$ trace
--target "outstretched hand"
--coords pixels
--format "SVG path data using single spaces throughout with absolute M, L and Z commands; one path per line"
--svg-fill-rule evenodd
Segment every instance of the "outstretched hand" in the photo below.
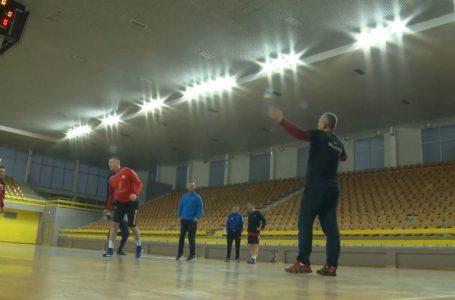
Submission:
M 283 112 L 278 108 L 274 106 L 269 106 L 267 111 L 267 115 L 273 120 L 279 123 L 281 122 L 284 117 Z

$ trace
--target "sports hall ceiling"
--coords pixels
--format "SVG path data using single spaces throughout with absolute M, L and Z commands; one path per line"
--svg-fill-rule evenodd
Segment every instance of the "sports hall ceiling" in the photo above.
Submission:
M 369 0 L 153 0 L 96 0 L 21 0 L 31 13 L 22 42 L 0 57 L 0 144 L 24 147 L 67 158 L 76 158 L 86 162 L 102 163 L 112 154 L 121 155 L 130 165 L 173 164 L 192 159 L 206 159 L 220 154 L 251 150 L 291 141 L 278 127 L 266 118 L 262 101 L 265 87 L 271 87 L 280 93 L 274 100 L 290 119 L 303 126 L 313 127 L 322 111 L 334 111 L 340 118 L 339 133 L 344 134 L 411 122 L 455 115 L 454 81 L 455 77 L 455 23 L 453 0 L 409 0 L 405 1 Z M 403 35 L 402 43 L 388 43 L 386 47 L 345 51 L 341 47 L 355 44 L 354 34 L 365 26 L 373 26 L 398 15 L 408 21 L 408 27 L 417 31 Z M 230 93 L 189 101 L 181 100 L 186 85 L 227 74 L 235 76 L 241 84 Z M 262 67 L 257 63 L 278 53 L 302 52 L 301 59 L 304 64 L 295 69 L 269 76 L 256 76 Z M 64 141 L 65 131 L 74 125 L 87 123 L 97 127 L 100 118 L 114 112 L 128 119 L 114 129 L 99 128 L 83 139 Z M 159 111 L 145 114 L 139 112 L 142 101 L 159 96 L 166 99 L 166 106 Z M 439 26 L 431 20 L 442 17 L 445 21 Z M 421 23 L 430 24 L 426 30 L 418 30 Z M 365 73 L 358 75 L 353 69 L 359 69 Z M 452 14 L 452 20 L 447 22 L 447 14 Z M 404 99 L 411 104 L 400 103 Z

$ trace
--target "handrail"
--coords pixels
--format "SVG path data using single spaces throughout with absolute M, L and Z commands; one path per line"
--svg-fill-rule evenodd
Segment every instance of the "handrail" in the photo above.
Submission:
M 7 195 L 5 201 L 7 203 L 12 203 L 16 204 L 33 206 L 42 207 L 54 207 L 69 208 L 81 210 L 94 211 L 100 211 L 104 208 L 102 205 L 90 204 L 77 201 L 59 200 L 61 199 L 55 200 L 50 200 L 38 199 L 29 197 L 25 197 L 12 195 Z
M 60 228 L 60 233 L 69 233 L 88 234 L 103 234 L 107 233 L 108 229 L 97 229 L 71 228 L 62 228 L 61 230 Z M 180 234 L 180 230 L 141 230 L 141 235 L 176 235 Z M 197 230 L 197 234 L 200 235 L 207 235 L 207 232 L 203 230 Z
M 415 229 L 376 229 L 354 230 L 341 230 L 340 233 L 342 235 L 361 236 L 368 235 L 430 235 L 434 234 L 437 235 L 444 234 L 455 235 L 455 228 L 420 228 Z M 261 232 L 261 236 L 294 236 L 298 235 L 298 231 L 294 230 L 295 231 L 265 231 Z M 215 232 L 215 235 L 220 236 L 226 235 L 226 233 L 223 229 Z M 313 235 L 321 236 L 325 234 L 320 230 L 314 230 Z

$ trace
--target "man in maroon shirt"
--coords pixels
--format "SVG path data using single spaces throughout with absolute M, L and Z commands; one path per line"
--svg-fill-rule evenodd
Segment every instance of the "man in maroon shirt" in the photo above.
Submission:
M 274 106 L 269 106 L 268 111 L 269 117 L 280 124 L 291 136 L 310 143 L 308 163 L 304 191 L 301 203 L 298 228 L 299 232 L 299 254 L 295 263 L 284 270 L 290 273 L 311 273 L 310 256 L 312 249 L 312 234 L 314 219 L 318 216 L 323 230 L 327 238 L 326 250 L 327 254 L 326 266 L 317 271 L 318 275 L 335 276 L 340 252 L 340 239 L 336 213 L 339 197 L 339 189 L 337 179 L 337 172 L 339 161 L 345 161 L 347 157 L 342 143 L 333 132 L 337 124 L 337 116 L 332 113 L 325 113 L 321 116 L 316 130 L 304 130 L 291 123 L 284 118 L 283 112 Z
M 0 166 L 0 213 L 3 213 L 4 203 L 4 199 L 6 191 L 6 185 L 4 177 L 5 177 L 6 168 L 4 166 Z
M 128 227 L 133 231 L 136 243 L 136 258 L 140 258 L 142 255 L 142 248 L 139 231 L 136 225 L 136 221 L 138 206 L 138 199 L 143 185 L 137 174 L 131 169 L 126 167 L 122 167 L 119 158 L 115 157 L 109 159 L 109 169 L 113 174 L 109 179 L 108 184 L 109 192 L 105 210 L 109 210 L 112 209 L 113 220 L 111 225 L 109 243 L 107 251 L 102 255 L 105 257 L 109 257 L 113 256 L 114 244 L 119 227 L 119 223 L 123 221 L 125 215 L 127 215 L 128 223 Z

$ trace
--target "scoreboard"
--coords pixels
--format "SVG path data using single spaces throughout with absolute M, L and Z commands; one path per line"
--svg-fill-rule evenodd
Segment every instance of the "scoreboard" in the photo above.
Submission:
M 1 54 L 13 45 L 19 41 L 26 23 L 29 13 L 26 9 L 25 5 L 12 0 L 0 0 L 0 42 L 3 38 L 0 48 L 0 54 Z

